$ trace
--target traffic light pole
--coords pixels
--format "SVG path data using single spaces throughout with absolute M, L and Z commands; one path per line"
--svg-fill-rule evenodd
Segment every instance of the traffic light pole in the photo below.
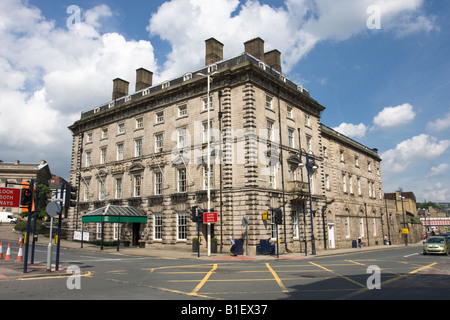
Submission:
M 278 228 L 278 223 L 276 226 L 277 243 L 277 258 L 279 258 L 279 243 Z
M 61 228 L 62 212 L 63 210 L 61 205 L 61 211 L 59 212 L 58 230 L 58 234 L 57 232 L 58 237 L 56 255 L 55 268 L 55 272 L 59 270 L 59 264 L 60 246 L 60 242 Z M 61 189 L 60 198 L 63 199 L 64 193 L 64 187 L 65 187 L 64 183 L 61 183 Z M 68 190 L 65 191 L 68 192 Z
M 33 264 L 34 264 L 34 254 L 35 250 L 36 234 L 36 227 L 38 211 L 39 201 L 39 196 L 38 198 L 39 192 L 39 186 L 37 186 L 36 189 L 36 193 L 37 194 L 33 195 L 35 199 L 35 207 L 33 223 L 33 238 L 32 242 L 31 259 L 30 263 Z
M 23 265 L 23 273 L 27 273 L 28 254 L 29 244 L 29 240 L 31 217 L 31 212 L 33 204 L 33 201 L 29 201 L 31 202 L 28 205 L 28 210 L 27 225 L 27 229 L 25 245 L 25 250 L 23 260 L 24 264 Z M 32 178 L 30 183 L 29 188 L 31 192 L 31 199 L 33 199 L 34 179 L 33 180 Z
M 198 215 L 197 216 L 197 230 L 198 232 L 197 243 L 198 259 L 200 256 L 200 219 Z M 197 208 L 196 210 L 198 210 Z

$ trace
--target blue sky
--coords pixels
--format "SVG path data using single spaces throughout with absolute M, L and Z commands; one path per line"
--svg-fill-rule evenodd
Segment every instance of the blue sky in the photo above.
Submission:
M 311 96 L 327 108 L 322 115 L 323 122 L 371 148 L 378 148 L 382 160 L 383 192 L 392 192 L 399 188 L 414 192 L 418 200 L 450 202 L 450 63 L 448 57 L 450 50 L 450 2 L 439 0 L 310 0 L 262 1 L 216 0 L 127 1 L 75 0 L 0 0 L 3 9 L 0 15 L 0 73 L 9 76 L 0 78 L 0 159 L 8 162 L 18 159 L 24 162 L 47 160 L 53 173 L 67 178 L 70 166 L 71 134 L 67 127 L 80 117 L 80 113 L 111 100 L 112 79 L 119 77 L 130 81 L 130 88 L 134 88 L 134 73 L 137 68 L 144 67 L 154 72 L 154 82 L 161 82 L 202 66 L 204 62 L 204 40 L 213 37 L 223 42 L 225 59 L 243 52 L 243 42 L 258 36 L 265 40 L 266 50 L 277 49 L 282 53 L 283 74 L 310 90 Z M 80 20 L 71 20 L 77 28 L 69 28 L 67 22 L 72 16 L 66 9 L 73 4 L 79 8 Z M 380 21 L 379 28 L 369 28 L 368 23 Z

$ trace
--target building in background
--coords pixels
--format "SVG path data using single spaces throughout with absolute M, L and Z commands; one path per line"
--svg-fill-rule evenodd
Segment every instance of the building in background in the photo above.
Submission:
M 49 181 L 52 177 L 48 163 L 44 160 L 41 160 L 40 163 L 22 163 L 18 160 L 10 163 L 0 160 L 0 186 L 4 187 L 21 188 L 22 181 L 30 182 L 33 178 L 35 185 L 49 185 Z M 17 218 L 22 211 L 18 208 L 14 208 L 0 207 L 1 212 L 11 212 Z
M 407 238 L 406 243 L 415 243 L 421 239 L 424 232 L 417 210 L 416 202 L 416 198 L 413 192 L 409 191 L 402 191 L 398 190 L 393 193 L 385 193 L 384 196 L 388 220 L 390 229 L 389 237 L 392 243 L 396 244 L 405 242 L 405 237 Z M 402 228 L 408 230 L 407 236 L 401 233 Z
M 147 215 L 147 223 L 127 223 L 120 230 L 120 239 L 132 241 L 135 246 L 140 239 L 151 245 L 191 245 L 191 239 L 197 236 L 196 224 L 190 220 L 191 207 L 198 206 L 207 212 L 210 199 L 209 211 L 219 213 L 218 222 L 212 226 L 212 235 L 226 245 L 228 237 L 248 239 L 250 253 L 254 253 L 261 240 L 280 238 L 281 251 L 310 252 L 313 243 L 318 248 L 348 248 L 360 234 L 372 245 L 381 244 L 384 230 L 382 215 L 384 206 L 380 162 L 376 149 L 370 149 L 321 124 L 321 115 L 325 108 L 312 98 L 304 87 L 291 81 L 282 74 L 280 51 L 276 50 L 265 52 L 263 39 L 256 38 L 246 42 L 243 53 L 228 59 L 223 59 L 223 44 L 213 38 L 206 40 L 205 68 L 189 71 L 177 78 L 153 85 L 153 73 L 142 68 L 136 70 L 136 85 L 134 93 L 129 93 L 129 81 L 113 79 L 112 101 L 83 113 L 80 119 L 69 127 L 73 134 L 71 184 L 79 186 L 78 205 L 69 212 L 69 224 L 74 229 L 81 230 L 81 216 L 108 205 L 136 207 Z M 90 224 L 84 229 L 91 233 L 91 240 L 99 237 L 102 231 L 111 242 L 118 239 L 117 225 L 113 224 L 108 228 Z M 283 223 L 276 225 L 273 212 L 282 210 Z M 202 224 L 201 237 L 206 238 L 207 228 Z M 307 155 L 310 162 L 305 166 Z M 208 169 L 211 174 L 208 182 Z

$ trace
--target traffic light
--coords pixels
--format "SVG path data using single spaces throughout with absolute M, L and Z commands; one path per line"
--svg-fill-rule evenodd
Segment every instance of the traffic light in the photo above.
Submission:
M 193 206 L 191 209 L 191 219 L 193 222 L 197 222 L 197 208 L 198 208 L 197 206 Z
M 276 209 L 275 212 L 275 224 L 279 225 L 283 223 L 282 210 L 280 209 Z
M 35 211 L 34 204 L 34 197 L 33 195 L 36 190 L 36 189 L 33 184 L 33 191 L 30 187 L 30 183 L 25 181 L 26 180 L 22 180 L 21 200 L 20 201 L 21 209 L 22 213 L 26 213 Z
M 77 192 L 78 188 L 74 186 L 71 186 L 70 182 L 69 184 L 67 184 L 65 192 L 65 200 L 64 204 L 65 208 L 74 207 L 77 205 L 77 202 L 71 200 L 76 200 L 77 198 Z
M 203 223 L 203 219 L 204 211 L 200 208 L 197 209 L 198 214 L 197 219 L 198 217 L 198 222 Z
M 32 192 L 29 186 L 25 188 L 22 188 L 21 193 L 21 198 L 20 205 L 23 206 L 29 206 L 33 199 L 32 198 Z

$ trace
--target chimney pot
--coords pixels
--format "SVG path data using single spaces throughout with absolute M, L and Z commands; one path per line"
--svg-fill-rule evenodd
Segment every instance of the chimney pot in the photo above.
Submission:
M 281 73 L 282 72 L 281 61 L 281 55 L 280 51 L 276 50 L 269 51 L 264 54 L 264 59 L 265 63 L 277 71 Z
M 258 37 L 244 43 L 245 49 L 245 51 L 256 58 L 261 61 L 264 61 L 264 40 L 263 40 L 259 37 Z
M 113 80 L 113 90 L 112 99 L 115 100 L 128 95 L 129 86 L 129 82 L 126 81 L 119 78 L 117 78 Z
M 210 39 L 205 40 L 206 47 L 205 64 L 206 66 L 211 65 L 222 60 L 223 60 L 223 49 L 224 45 L 220 42 L 214 38 L 210 38 Z
M 137 92 L 148 87 L 152 87 L 152 81 L 153 73 L 143 68 L 140 68 L 136 70 L 136 80 L 135 91 Z

